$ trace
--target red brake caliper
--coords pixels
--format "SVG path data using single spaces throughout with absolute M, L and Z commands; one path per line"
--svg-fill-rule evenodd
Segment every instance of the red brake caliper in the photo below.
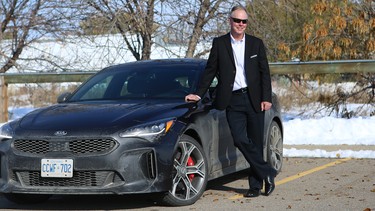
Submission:
M 187 162 L 187 166 L 193 166 L 195 164 L 192 158 L 193 157 L 189 157 Z M 194 179 L 195 175 L 193 174 L 189 174 L 188 176 L 190 181 L 192 181 Z

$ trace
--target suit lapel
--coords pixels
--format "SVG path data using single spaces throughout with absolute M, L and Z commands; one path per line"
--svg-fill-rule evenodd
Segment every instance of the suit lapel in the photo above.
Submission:
M 230 34 L 229 32 L 225 37 L 224 35 L 224 42 L 229 55 L 231 59 L 231 61 L 233 65 L 234 66 L 235 66 L 234 55 L 233 56 L 233 51 L 231 43 L 231 39 Z

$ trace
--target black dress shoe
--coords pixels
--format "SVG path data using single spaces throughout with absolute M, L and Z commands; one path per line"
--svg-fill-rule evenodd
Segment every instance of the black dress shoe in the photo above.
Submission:
M 274 177 L 275 176 L 267 176 L 265 180 L 265 195 L 268 196 L 273 192 L 275 188 Z
M 260 189 L 249 189 L 244 195 L 244 197 L 258 197 L 260 194 Z

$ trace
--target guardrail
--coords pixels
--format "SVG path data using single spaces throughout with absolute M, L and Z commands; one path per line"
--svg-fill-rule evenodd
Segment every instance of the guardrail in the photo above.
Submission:
M 72 72 L 50 73 L 6 73 L 0 74 L 0 77 L 4 77 L 4 80 L 6 84 L 28 83 L 53 83 L 74 82 L 82 82 L 86 80 L 91 76 L 97 72 L 93 72 L 89 71 L 91 72 Z
M 270 69 L 272 74 L 299 74 L 312 73 L 317 74 L 346 73 L 375 73 L 375 60 L 337 60 L 333 61 L 323 61 L 301 62 L 290 62 L 274 63 L 270 63 Z
M 375 60 L 339 60 L 335 61 L 323 61 L 301 62 L 286 62 L 270 63 L 271 74 L 302 74 L 311 73 L 320 74 L 343 73 L 375 73 Z M 75 72 L 43 73 L 0 73 L 0 109 L 0 122 L 4 122 L 8 120 L 8 99 L 7 90 L 8 84 L 27 83 L 51 83 L 74 82 L 83 82 L 96 72 L 91 71 L 89 72 Z

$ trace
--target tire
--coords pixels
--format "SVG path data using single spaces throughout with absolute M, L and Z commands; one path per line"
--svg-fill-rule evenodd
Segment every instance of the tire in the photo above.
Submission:
M 8 193 L 4 194 L 5 198 L 12 202 L 16 203 L 17 204 L 32 204 L 44 202 L 48 200 L 51 196 L 52 195 L 36 194 L 27 194 L 11 193 Z
M 191 136 L 182 135 L 178 143 L 177 149 L 174 153 L 173 170 L 173 179 L 172 186 L 169 192 L 168 192 L 162 196 L 162 203 L 171 206 L 183 206 L 190 205 L 196 202 L 202 195 L 205 190 L 207 184 L 208 176 L 208 162 L 205 154 L 201 145 L 195 140 Z
M 283 138 L 281 130 L 277 122 L 273 121 L 272 122 L 268 131 L 267 144 L 267 161 L 277 172 L 278 174 L 281 170 L 283 161 Z

